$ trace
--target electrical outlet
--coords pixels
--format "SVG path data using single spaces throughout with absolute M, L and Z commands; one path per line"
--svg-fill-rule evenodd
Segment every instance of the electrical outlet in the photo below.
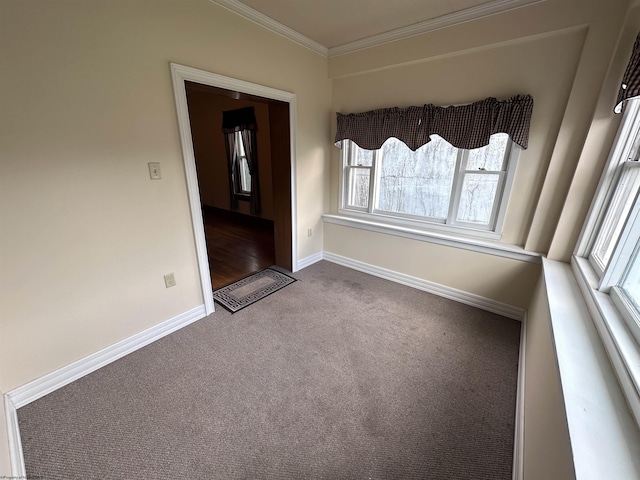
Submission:
M 175 286 L 176 284 L 174 273 L 172 272 L 173 273 L 166 274 L 164 275 L 164 279 L 166 288 L 169 288 Z
M 313 231 L 312 233 L 312 228 L 308 228 L 307 232 L 307 236 L 310 237 L 312 237 Z
M 150 177 L 153 180 L 162 178 L 161 176 L 160 163 L 158 162 L 149 162 L 148 165 Z

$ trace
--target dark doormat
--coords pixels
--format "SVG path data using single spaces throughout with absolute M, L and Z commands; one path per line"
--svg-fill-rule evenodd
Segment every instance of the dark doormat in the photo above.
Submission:
M 218 289 L 213 292 L 214 301 L 232 313 L 236 312 L 279 290 L 296 281 L 296 279 L 271 267 L 263 270 L 224 287 Z

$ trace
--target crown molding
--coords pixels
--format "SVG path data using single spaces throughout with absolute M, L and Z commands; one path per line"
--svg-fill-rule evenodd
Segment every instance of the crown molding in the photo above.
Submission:
M 459 24 L 526 6 L 547 1 L 545 0 L 494 0 L 494 1 L 442 16 L 390 31 L 338 46 L 329 48 L 328 57 L 341 55 L 407 38 L 451 26 Z
M 213 3 L 223 7 L 263 27 L 319 54 L 325 57 L 329 56 L 329 49 L 292 29 L 286 26 L 248 6 L 236 0 L 209 0 Z
M 283 36 L 296 43 L 326 57 L 331 57 L 341 55 L 407 38 L 443 28 L 459 24 L 526 6 L 547 1 L 545 0 L 495 0 L 491 2 L 407 26 L 334 47 L 328 48 L 246 5 L 237 0 L 209 0 L 213 3 L 223 7 L 273 32 Z

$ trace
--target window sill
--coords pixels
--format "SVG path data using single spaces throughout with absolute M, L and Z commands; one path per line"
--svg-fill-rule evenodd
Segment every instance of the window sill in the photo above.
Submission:
M 452 234 L 424 230 L 413 227 L 396 225 L 368 220 L 345 215 L 323 214 L 324 222 L 391 235 L 473 251 L 533 263 L 541 263 L 541 254 L 525 250 L 518 246 L 469 238 Z
M 640 426 L 640 349 L 634 337 L 627 327 L 625 321 L 616 308 L 612 297 L 597 290 L 598 279 L 588 260 L 584 258 L 574 257 L 572 263 L 574 274 L 586 300 L 587 306 L 604 345 L 605 350 L 611 360 L 628 403 L 635 418 L 636 424 Z
M 502 233 L 497 233 L 493 230 L 468 227 L 461 225 L 452 225 L 416 219 L 409 216 L 405 217 L 379 212 L 370 213 L 362 211 L 343 209 L 338 209 L 338 215 L 344 217 L 352 218 L 392 226 L 405 227 L 419 231 L 441 233 L 456 236 L 468 237 L 493 241 L 498 241 L 502 238 Z
M 581 290 L 580 283 L 587 281 L 579 271 L 574 275 L 571 266 L 564 263 L 543 259 L 543 271 L 548 296 L 552 335 L 559 370 L 576 475 L 576 480 L 600 480 L 606 478 L 621 480 L 632 480 L 640 478 L 640 434 L 604 346 L 607 342 L 606 335 L 602 338 L 597 318 L 592 319 L 588 305 L 591 295 Z M 578 259 L 572 266 L 580 268 Z

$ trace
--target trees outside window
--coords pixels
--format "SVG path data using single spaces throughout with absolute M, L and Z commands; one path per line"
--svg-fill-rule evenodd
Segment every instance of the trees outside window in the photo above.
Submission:
M 396 219 L 423 224 L 436 224 L 472 230 L 497 232 L 501 229 L 519 148 L 509 138 L 507 134 L 499 133 L 491 136 L 489 145 L 477 149 L 467 150 L 456 148 L 437 135 L 431 135 L 431 141 L 413 152 L 399 139 L 391 137 L 377 150 L 364 150 L 348 139 L 343 142 L 343 173 L 341 210 L 345 213 L 363 214 L 385 221 Z

